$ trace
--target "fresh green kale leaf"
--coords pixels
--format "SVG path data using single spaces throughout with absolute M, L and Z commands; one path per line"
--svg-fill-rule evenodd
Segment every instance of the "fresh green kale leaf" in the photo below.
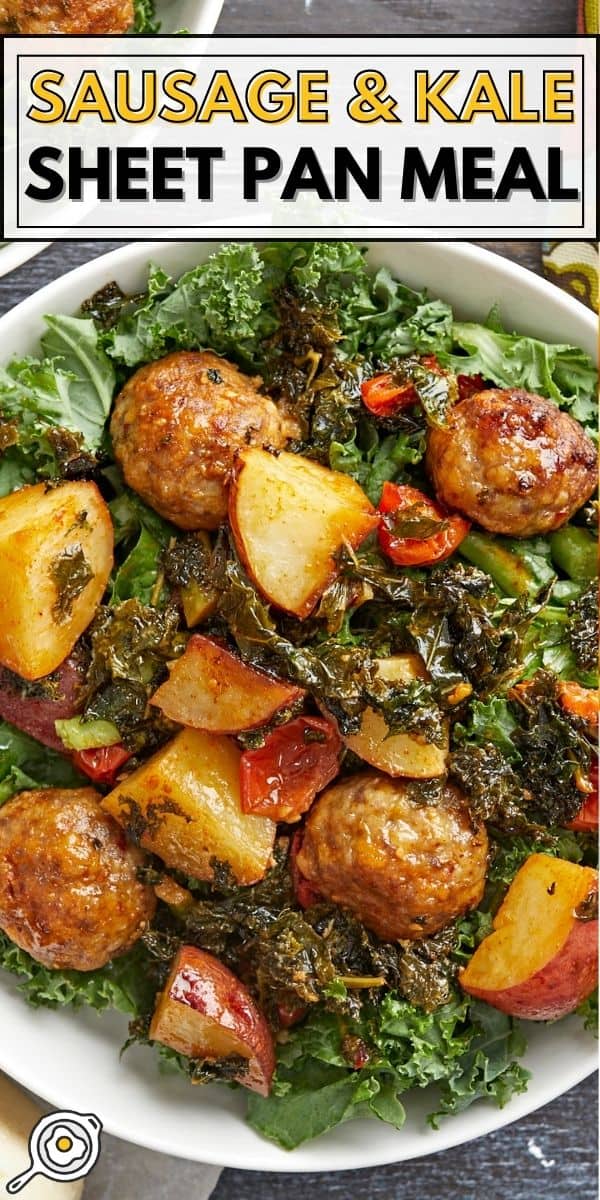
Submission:
M 0 724 L 0 805 L 19 791 L 44 787 L 74 787 L 81 785 L 82 777 L 60 753 L 46 747 L 36 740 L 2 720 Z
M 445 361 L 459 373 L 480 374 L 504 388 L 519 388 L 548 397 L 571 412 L 572 416 L 595 434 L 597 427 L 597 403 L 595 399 L 597 384 L 597 373 L 590 356 L 583 351 L 568 345 L 547 343 L 535 338 L 504 331 L 495 312 L 491 323 L 481 324 L 455 321 L 452 328 L 453 343 L 466 353 L 464 357 L 459 354 L 448 354 Z

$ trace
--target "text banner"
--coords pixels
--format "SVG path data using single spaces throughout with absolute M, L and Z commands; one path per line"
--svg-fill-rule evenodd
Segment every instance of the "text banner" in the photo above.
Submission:
M 311 236 L 330 230 L 354 236 L 412 237 L 590 237 L 596 235 L 596 48 L 593 38 L 399 39 L 221 38 L 101 39 L 5 38 L 5 237 L 46 238 L 50 227 L 55 236 L 108 238 L 150 235 L 158 238 L 253 233 Z

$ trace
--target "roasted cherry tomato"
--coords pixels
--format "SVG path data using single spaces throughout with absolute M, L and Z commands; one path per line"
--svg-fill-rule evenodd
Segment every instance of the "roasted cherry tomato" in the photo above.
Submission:
M 595 689 L 582 686 L 575 682 L 567 681 L 558 683 L 558 694 L 561 705 L 568 713 L 581 719 L 595 731 L 598 723 L 600 708 L 600 702 L 598 693 Z
M 308 1010 L 306 1006 L 296 1004 L 294 1006 L 286 1004 L 279 1004 L 277 1007 L 277 1014 L 280 1027 L 286 1029 L 292 1027 L 305 1017 Z
M 486 389 L 486 382 L 481 374 L 473 375 L 472 376 L 460 374 L 457 377 L 459 401 L 466 399 Z
M 409 381 L 401 382 L 395 377 L 394 372 L 384 372 L 364 381 L 361 386 L 361 396 L 366 408 L 374 415 L 380 417 L 391 417 L 403 409 L 418 403 L 418 394 L 413 384 Z M 442 370 L 435 355 L 428 355 L 421 358 L 421 364 L 431 371 L 442 374 Z
M 427 565 L 444 560 L 455 551 L 469 531 L 470 522 L 457 513 L 447 513 L 435 502 L 413 487 L 385 482 L 378 510 L 385 516 L 378 530 L 378 538 L 382 550 L 396 565 L 403 566 Z
M 295 831 L 290 846 L 289 859 L 290 869 L 295 898 L 300 906 L 304 909 L 310 908 L 321 900 L 321 895 L 301 872 L 297 864 L 297 857 L 301 849 L 304 837 L 304 826 Z
M 121 743 L 116 745 L 84 750 L 73 753 L 73 764 L 96 783 L 110 785 L 114 782 L 117 772 L 132 755 Z
M 336 728 L 326 719 L 311 717 L 298 717 L 274 730 L 266 739 L 264 746 L 259 749 L 246 751 L 242 754 L 240 772 L 242 808 L 243 812 L 267 816 L 276 821 L 295 822 L 306 812 L 319 792 L 338 775 L 342 743 Z
M 599 786 L 598 761 L 595 757 L 592 762 L 586 782 L 590 790 L 585 792 L 583 802 L 579 811 L 573 819 L 567 823 L 567 827 L 575 831 L 584 832 L 596 832 L 598 828 Z
M 394 416 L 398 411 L 416 404 L 418 397 L 412 382 L 399 383 L 391 372 L 386 372 L 372 377 L 361 384 L 361 396 L 366 408 L 376 416 L 382 417 Z

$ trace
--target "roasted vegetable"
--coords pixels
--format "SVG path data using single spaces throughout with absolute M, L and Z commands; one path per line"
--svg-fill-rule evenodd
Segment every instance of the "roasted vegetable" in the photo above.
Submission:
M 268 723 L 277 712 L 284 708 L 290 710 L 302 700 L 304 694 L 301 689 L 280 679 L 275 678 L 246 665 L 225 647 L 206 637 L 195 635 L 188 642 L 184 655 L 171 665 L 169 678 L 152 697 L 152 704 L 160 708 L 166 717 L 180 724 L 216 733 L 234 734 Z
M 261 1095 L 268 1095 L 275 1066 L 273 1038 L 267 1023 L 244 985 L 217 958 L 192 946 L 183 946 L 176 956 L 163 992 L 159 995 L 149 1031 L 149 1038 L 195 1060 L 242 1059 L 243 1067 L 231 1076 L 244 1086 Z
M 179 538 L 161 554 L 161 563 L 167 583 L 177 589 L 188 628 L 193 627 L 211 616 L 215 609 L 218 598 L 218 593 L 213 584 L 213 551 L 208 534 L 202 530 Z
M 536 853 L 528 858 L 511 885 L 505 899 L 494 920 L 494 930 L 480 945 L 460 976 L 461 985 L 468 992 L 511 1015 L 533 1020 L 554 1020 L 573 1011 L 596 987 L 598 975 L 597 871 L 556 858 Z
M 481 722 L 481 733 L 476 729 L 458 731 L 459 742 L 450 759 L 450 771 L 465 792 L 474 814 L 482 816 L 497 828 L 515 833 L 533 826 L 566 826 L 578 813 L 582 805 L 581 781 L 588 778 L 593 760 L 594 747 L 583 721 L 567 712 L 561 700 L 561 683 L 547 673 L 539 672 L 534 678 L 516 686 L 511 692 L 510 710 L 507 716 L 511 720 L 497 742 L 491 741 L 495 731 Z
M 113 535 L 109 512 L 95 484 L 89 483 L 65 483 L 53 489 L 41 484 L 23 488 L 0 500 L 0 663 L 27 679 L 34 680 L 48 675 L 60 666 L 91 621 L 101 600 L 111 571 L 113 554 Z
M 574 525 L 568 525 L 551 534 L 549 538 L 553 560 L 571 579 L 587 582 L 596 578 L 598 573 L 598 547 L 596 539 L 586 530 Z
M 416 719 L 419 711 L 418 689 L 414 685 L 428 677 L 419 655 L 406 654 L 377 660 L 373 699 L 380 680 L 392 686 L 386 697 L 384 688 L 377 697 L 378 707 L 367 707 L 362 715 L 359 732 L 345 738 L 346 746 L 366 762 L 392 776 L 406 776 L 416 778 L 428 778 L 442 775 L 445 771 L 448 748 L 448 732 L 435 703 L 421 733 Z M 414 729 L 410 732 L 398 732 L 402 725 L 401 704 L 404 692 L 409 693 L 405 714 L 406 724 Z M 410 700 L 415 702 L 411 712 Z M 421 710 L 425 718 L 427 710 Z
M 276 821 L 295 822 L 307 811 L 318 793 L 338 775 L 342 746 L 338 734 L 331 722 L 313 717 L 299 717 L 271 731 L 266 738 L 263 746 L 243 752 L 240 767 L 241 799 L 242 811 L 267 816 Z
M 409 356 L 400 359 L 394 363 L 390 371 L 364 383 L 361 390 L 365 406 L 377 417 L 390 417 L 417 402 L 421 405 L 430 424 L 444 426 L 448 410 L 455 404 L 458 398 L 458 388 L 456 379 L 452 373 L 442 368 L 434 355 L 427 355 L 421 358 Z
M 539 814 L 544 824 L 555 825 L 565 824 L 576 815 L 581 805 L 581 794 L 577 785 L 580 772 L 588 774 L 595 749 L 595 732 L 593 744 L 588 738 L 581 719 L 572 717 L 565 711 L 560 698 L 560 687 L 550 675 L 540 672 L 526 687 L 514 693 L 520 712 L 521 724 L 514 732 L 513 741 L 521 757 L 519 770 L 525 786 L 532 797 L 532 813 Z
M 187 639 L 180 629 L 178 611 L 173 605 L 162 610 L 142 604 L 135 598 L 112 607 L 104 607 L 100 609 L 90 629 L 91 662 L 88 679 L 88 697 L 84 714 L 87 721 L 100 720 L 113 723 L 128 749 L 137 750 L 164 740 L 173 727 L 165 724 L 160 714 L 148 708 L 148 701 L 158 683 L 167 675 L 167 664 L 184 651 Z
M 123 825 L 133 839 L 162 858 L 167 865 L 206 881 L 214 877 L 214 860 L 227 861 L 237 882 L 249 884 L 263 877 L 270 862 L 275 836 L 275 824 L 263 817 L 245 815 L 241 809 L 239 779 L 240 752 L 231 739 L 190 729 L 181 733 L 124 780 L 103 801 L 103 807 Z
M 405 485 L 401 486 L 385 482 L 378 510 L 384 515 L 378 531 L 378 538 L 382 551 L 398 566 L 414 566 L 429 565 L 446 559 L 458 548 L 469 530 L 471 524 L 458 514 L 446 512 L 417 489 Z
M 598 629 L 598 583 L 591 583 L 579 598 L 572 601 L 568 608 L 569 619 L 568 640 L 579 668 L 586 673 L 593 673 L 597 671 L 598 665 L 598 644 L 599 640 Z
M 378 520 L 368 499 L 354 481 L 297 455 L 285 452 L 275 455 L 259 449 L 249 449 L 238 454 L 230 497 L 229 515 L 237 550 L 249 574 L 265 597 L 280 608 L 300 618 L 308 616 L 325 589 L 337 573 L 336 554 L 345 545 L 356 548 L 377 526 Z

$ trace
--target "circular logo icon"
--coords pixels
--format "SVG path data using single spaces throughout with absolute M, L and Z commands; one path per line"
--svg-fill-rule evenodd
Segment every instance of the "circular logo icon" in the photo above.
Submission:
M 102 1125 L 96 1114 L 82 1114 L 70 1111 L 58 1111 L 42 1117 L 32 1129 L 29 1139 L 30 1163 L 26 1170 L 6 1183 L 6 1191 L 12 1195 L 20 1191 L 38 1174 L 51 1180 L 64 1182 L 73 1181 L 87 1176 L 95 1164 L 100 1154 L 100 1137 Z

